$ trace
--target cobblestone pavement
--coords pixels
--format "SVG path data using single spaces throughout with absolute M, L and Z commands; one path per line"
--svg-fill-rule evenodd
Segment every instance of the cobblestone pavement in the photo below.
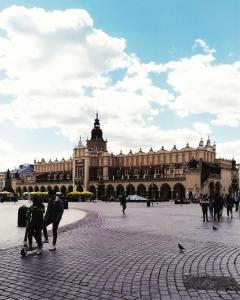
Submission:
M 14 247 L 0 251 L 0 299 L 120 299 L 240 299 L 240 266 L 239 229 L 240 222 L 238 213 L 234 213 L 233 220 L 224 216 L 220 223 L 211 221 L 203 223 L 200 217 L 200 209 L 199 205 L 177 206 L 171 203 L 156 204 L 148 209 L 144 204 L 131 204 L 127 206 L 126 216 L 122 216 L 120 206 L 116 203 L 84 203 L 80 205 L 87 213 L 85 218 L 79 221 L 60 229 L 58 248 L 54 253 L 44 250 L 42 255 L 29 257 L 22 259 L 19 254 L 20 250 L 19 246 Z M 185 246 L 185 251 L 180 253 L 177 246 L 178 242 Z M 217 232 L 212 229 L 213 224 L 217 227 Z

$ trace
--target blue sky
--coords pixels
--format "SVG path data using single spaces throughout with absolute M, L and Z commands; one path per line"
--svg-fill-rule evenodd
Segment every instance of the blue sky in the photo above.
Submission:
M 99 78 L 109 82 L 96 86 L 78 81 L 79 90 L 81 85 L 87 90 L 93 90 L 93 95 L 79 93 L 79 100 L 67 97 L 65 92 L 59 95 L 59 103 L 56 99 L 57 90 L 51 91 L 38 81 L 42 73 L 32 79 L 34 94 L 26 88 L 23 92 L 20 88 L 4 86 L 0 92 L 0 108 L 7 116 L 0 119 L 1 140 L 6 144 L 1 151 L 4 155 L 8 146 L 12 149 L 13 161 L 9 155 L 0 168 L 13 167 L 22 162 L 31 161 L 33 157 L 41 160 L 41 155 L 52 157 L 71 154 L 71 150 L 81 134 L 84 141 L 90 134 L 95 111 L 99 110 L 101 121 L 105 136 L 109 142 L 109 150 L 116 153 L 122 149 L 136 149 L 140 147 L 148 149 L 152 146 L 157 150 L 163 144 L 171 148 L 176 142 L 181 148 L 187 141 L 196 146 L 201 137 L 206 138 L 208 135 L 220 145 L 218 152 L 219 156 L 231 156 L 240 157 L 239 122 L 240 124 L 239 92 L 236 81 L 239 75 L 238 63 L 240 59 L 240 1 L 211 0 L 197 1 L 126 0 L 120 1 L 107 0 L 101 1 L 1 1 L 0 8 L 7 21 L 0 24 L 0 37 L 4 37 L 14 31 L 11 37 L 12 48 L 16 48 L 15 39 L 22 38 L 32 47 L 34 42 L 22 28 L 21 23 L 32 28 L 35 21 L 20 18 L 21 14 L 35 15 L 30 11 L 34 7 L 42 8 L 46 11 L 73 9 L 86 11 L 93 22 L 93 26 L 85 20 L 88 31 L 99 29 L 107 35 L 107 39 L 115 38 L 104 43 L 99 50 L 92 54 L 97 66 L 95 71 L 100 76 L 90 80 L 98 82 Z M 0 82 L 6 78 L 6 74 L 12 73 L 11 84 L 17 78 L 23 86 L 28 75 L 22 79 L 19 68 L 25 63 L 30 64 L 32 58 L 30 50 L 24 61 L 17 60 L 13 71 L 7 49 L 4 54 L 7 58 L 0 70 Z M 119 87 L 129 101 L 134 97 L 133 104 L 142 102 L 138 109 L 124 108 L 124 104 L 118 103 L 119 109 L 117 117 L 111 119 L 111 113 L 116 114 L 115 105 L 117 101 L 121 102 Z M 47 108 L 49 102 L 54 107 L 67 101 L 70 107 L 77 106 L 76 111 L 69 113 L 69 117 L 63 116 L 64 108 L 54 111 Z M 58 23 L 52 33 L 61 48 L 61 39 L 65 47 L 66 41 L 63 18 L 61 30 Z M 65 59 L 70 61 L 62 69 L 76 61 L 74 46 L 75 42 L 68 45 L 71 51 Z M 49 51 L 59 51 L 52 45 L 45 56 L 54 69 L 54 56 L 48 56 Z M 36 23 L 40 31 L 44 26 L 44 12 Z M 39 44 L 46 42 L 48 35 L 46 29 L 39 38 Z M 26 7 L 26 12 L 15 9 L 3 10 L 13 5 Z M 83 72 L 92 72 L 92 63 L 86 64 Z M 80 80 L 74 67 L 68 75 Z M 133 90 L 131 78 L 138 85 L 140 90 Z M 25 105 L 27 115 L 24 119 L 20 108 Z M 141 134 L 137 137 L 132 133 L 132 143 L 130 131 L 135 132 L 136 127 Z M 87 56 L 79 65 L 79 69 L 89 60 Z M 56 16 L 52 15 L 49 22 L 58 22 Z M 81 26 L 76 22 L 76 30 L 81 31 Z M 43 98 L 43 91 L 47 101 L 40 103 Z M 44 111 L 41 121 L 40 106 Z M 62 77 L 55 80 L 61 85 Z M 148 72 L 143 71 L 144 64 L 148 68 Z M 42 64 L 39 69 L 48 71 Z M 18 19 L 16 29 L 12 24 Z M 80 104 L 83 98 L 89 102 Z M 149 135 L 150 130 L 158 133 Z M 149 65 L 152 61 L 156 68 Z M 103 67 L 101 60 L 107 63 Z M 131 117 L 136 111 L 136 118 Z M 134 55 L 138 62 L 132 60 Z M 110 59 L 112 66 L 107 65 Z M 21 26 L 22 33 L 17 29 Z M 92 48 L 86 48 L 92 53 Z M 97 35 L 96 39 L 103 39 Z M 225 70 L 227 80 L 224 79 Z M 78 46 L 83 47 L 80 41 Z M 131 73 L 132 66 L 135 71 Z M 101 58 L 98 53 L 103 53 Z

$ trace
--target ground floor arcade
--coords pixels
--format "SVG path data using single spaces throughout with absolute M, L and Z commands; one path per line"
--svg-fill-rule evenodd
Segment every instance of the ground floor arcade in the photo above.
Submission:
M 89 182 L 88 191 L 92 192 L 95 198 L 106 200 L 104 199 L 117 198 L 121 194 L 127 196 L 136 194 L 149 199 L 158 200 L 166 200 L 180 198 L 191 198 L 195 196 L 206 193 L 213 198 L 216 194 L 221 195 L 231 191 L 223 188 L 220 181 L 216 181 L 210 180 L 200 191 L 199 189 L 197 194 L 195 188 L 186 188 L 186 181 L 175 181 L 153 182 L 149 181 L 141 182 L 112 181 L 101 183 L 97 182 Z M 75 187 L 72 182 L 59 183 L 49 182 L 42 184 L 38 184 L 18 185 L 16 188 L 16 194 L 21 195 L 25 192 L 48 192 L 52 190 L 59 192 L 65 195 L 68 193 L 76 190 L 82 192 L 84 189 L 83 185 L 79 184 Z

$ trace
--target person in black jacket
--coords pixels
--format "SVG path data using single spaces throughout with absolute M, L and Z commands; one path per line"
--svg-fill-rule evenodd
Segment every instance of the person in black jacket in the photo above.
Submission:
M 119 196 L 119 200 L 122 207 L 123 214 L 125 214 L 126 206 L 126 201 L 127 203 L 126 197 L 120 194 Z
M 232 210 L 232 209 L 234 205 L 234 200 L 232 196 L 230 195 L 232 194 L 228 194 L 226 198 L 225 203 L 227 210 L 227 216 L 229 216 L 229 212 L 231 214 L 231 218 L 233 217 Z
M 59 196 L 57 196 L 55 191 L 52 191 L 50 194 L 47 210 L 44 218 L 43 227 L 44 238 L 45 237 L 44 243 L 48 243 L 48 239 L 47 228 L 48 225 L 52 224 L 53 237 L 53 241 L 52 246 L 48 248 L 50 251 L 56 249 L 57 233 L 58 227 L 62 217 L 64 210 L 64 204 L 62 200 Z
M 214 220 L 216 220 L 216 215 L 217 217 L 217 219 L 219 223 L 222 209 L 223 198 L 221 196 L 217 195 L 216 194 L 214 201 L 213 208 L 214 206 Z
M 38 196 L 35 195 L 33 199 L 33 204 L 29 208 L 27 212 L 27 219 L 28 223 L 27 226 L 27 230 L 29 245 L 29 251 L 33 250 L 32 245 L 32 237 L 34 236 L 36 240 L 38 248 L 37 253 L 37 254 L 41 254 L 42 252 L 42 244 L 41 233 L 43 226 L 43 216 L 45 211 L 45 207 Z

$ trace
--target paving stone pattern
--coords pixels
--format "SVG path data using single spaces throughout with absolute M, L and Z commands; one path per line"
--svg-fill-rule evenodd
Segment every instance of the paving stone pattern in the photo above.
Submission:
M 126 216 L 122 216 L 121 209 L 117 203 L 85 203 L 80 206 L 87 212 L 86 218 L 60 229 L 57 249 L 54 253 L 44 249 L 42 256 L 33 256 L 25 258 L 20 257 L 20 246 L 0 250 L 0 299 L 107 299 L 226 299 L 240 299 L 240 254 L 239 241 L 236 237 L 239 230 L 239 218 L 236 212 L 232 221 L 224 217 L 220 224 L 214 223 L 219 229 L 216 233 L 212 231 L 213 222 L 203 223 L 200 217 L 200 208 L 196 206 L 189 206 L 177 207 L 172 204 L 160 204 L 150 208 L 137 204 L 128 205 Z M 177 245 L 179 241 L 187 249 L 180 254 Z M 206 278 L 218 284 L 200 284 L 202 278 L 206 283 Z M 176 227 L 172 226 L 175 221 Z

